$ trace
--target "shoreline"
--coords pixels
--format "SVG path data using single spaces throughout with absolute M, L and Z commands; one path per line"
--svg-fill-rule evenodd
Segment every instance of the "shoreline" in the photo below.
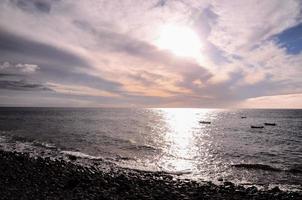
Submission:
M 171 175 L 163 172 L 152 172 L 127 169 L 115 166 L 111 166 L 109 170 L 101 170 L 97 167 L 92 165 L 90 167 L 80 165 L 75 162 L 56 159 L 37 157 L 32 157 L 27 153 L 15 152 L 0 150 L 0 199 L 174 199 L 256 199 L 302 199 L 302 192 L 285 192 L 276 187 L 270 190 L 259 190 L 254 186 L 246 188 L 242 186 L 237 186 L 230 182 L 226 182 L 222 185 L 216 185 L 210 182 L 200 182 L 184 179 L 177 179 Z

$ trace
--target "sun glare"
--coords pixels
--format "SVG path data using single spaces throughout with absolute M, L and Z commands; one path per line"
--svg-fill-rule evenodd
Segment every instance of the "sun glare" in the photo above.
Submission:
M 195 32 L 191 29 L 187 27 L 182 26 L 178 26 L 168 25 L 163 27 L 161 31 L 158 39 L 156 42 L 156 44 L 159 48 L 168 50 L 178 56 L 188 57 L 192 57 L 196 58 L 199 57 L 201 48 L 201 43 L 199 38 Z

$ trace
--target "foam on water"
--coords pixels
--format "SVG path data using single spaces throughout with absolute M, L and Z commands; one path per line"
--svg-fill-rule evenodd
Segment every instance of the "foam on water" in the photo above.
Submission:
M 99 157 L 101 156 L 97 157 L 93 156 L 80 152 L 70 151 L 61 151 L 62 154 L 67 155 L 75 156 L 75 157 L 84 159 L 99 160 L 104 160 L 103 157 Z

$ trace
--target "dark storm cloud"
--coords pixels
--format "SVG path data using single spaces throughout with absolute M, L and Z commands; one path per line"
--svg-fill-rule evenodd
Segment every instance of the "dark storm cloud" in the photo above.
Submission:
M 32 12 L 34 11 L 42 13 L 49 13 L 51 10 L 52 3 L 53 3 L 59 0 L 10 0 L 11 3 L 16 6 L 20 9 L 27 12 Z
M 0 90 L 3 89 L 12 90 L 29 91 L 51 91 L 51 89 L 47 87 L 42 84 L 29 82 L 26 80 L 16 80 L 18 81 L 12 80 L 0 80 Z

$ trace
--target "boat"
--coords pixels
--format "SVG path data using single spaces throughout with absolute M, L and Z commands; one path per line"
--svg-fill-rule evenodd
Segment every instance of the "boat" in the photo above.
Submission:
M 242 119 L 248 118 L 245 116 L 241 116 L 241 120 Z
M 257 129 L 261 129 L 265 127 L 263 126 L 253 126 L 252 124 L 251 128 Z
M 276 123 L 264 123 L 265 126 L 276 126 Z
M 204 124 L 211 124 L 211 122 L 209 121 L 199 121 L 199 123 Z

